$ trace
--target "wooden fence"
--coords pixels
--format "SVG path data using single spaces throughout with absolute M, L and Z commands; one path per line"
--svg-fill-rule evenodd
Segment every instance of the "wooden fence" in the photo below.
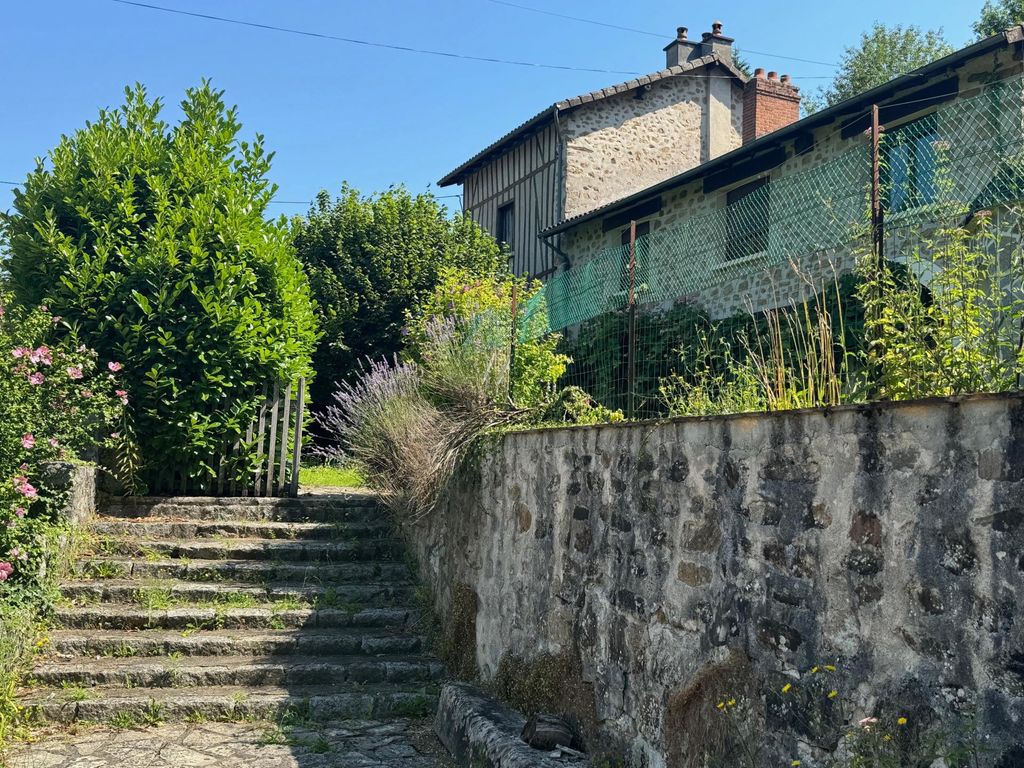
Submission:
M 209 459 L 210 466 L 217 468 L 216 477 L 203 480 L 196 480 L 176 471 L 159 472 L 157 477 L 150 477 L 149 492 L 157 495 L 172 494 L 215 496 L 297 497 L 304 431 L 303 417 L 306 391 L 305 378 L 299 378 L 295 384 L 275 382 L 264 385 L 261 402 L 256 416 L 248 426 L 244 438 L 240 435 L 230 446 L 226 443 L 218 454 Z M 254 471 L 239 471 L 239 465 L 243 463 L 246 445 L 254 447 L 258 461 Z

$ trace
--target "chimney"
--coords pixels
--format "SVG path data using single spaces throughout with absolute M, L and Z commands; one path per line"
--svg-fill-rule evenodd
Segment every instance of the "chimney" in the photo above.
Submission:
M 742 142 L 747 143 L 759 137 L 797 121 L 799 117 L 800 97 L 799 88 L 792 84 L 789 75 L 783 75 L 781 80 L 775 71 L 768 72 L 766 77 L 764 68 L 758 68 L 744 87 L 743 104 L 743 119 Z
M 712 31 L 702 33 L 702 39 L 700 56 L 705 56 L 713 54 L 718 54 L 720 58 L 730 62 L 732 61 L 732 45 L 735 39 L 722 35 L 722 22 L 717 20 L 712 23 Z
M 685 63 L 694 55 L 694 51 L 701 47 L 699 42 L 688 39 L 688 29 L 680 26 L 677 30 L 677 37 L 674 41 L 664 48 L 666 55 L 666 67 L 669 68 L 681 65 Z

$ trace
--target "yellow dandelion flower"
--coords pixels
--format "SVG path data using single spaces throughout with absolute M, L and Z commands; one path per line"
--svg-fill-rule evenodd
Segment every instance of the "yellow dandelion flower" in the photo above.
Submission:
M 719 702 L 717 705 L 717 709 L 722 710 L 720 709 L 724 709 L 725 705 L 725 703 L 723 702 Z
M 908 721 L 906 717 L 901 717 L 897 719 L 897 724 L 901 726 L 905 726 L 906 725 Z
M 838 691 L 834 689 L 833 689 L 827 695 L 829 699 L 833 699 L 838 696 Z
M 790 683 L 786 683 L 781 689 L 782 694 L 783 693 L 787 693 L 791 690 L 792 686 Z
M 830 672 L 834 672 L 836 671 L 836 667 L 832 665 L 825 665 L 825 669 Z
M 819 668 L 820 667 L 816 666 L 811 669 L 811 673 L 813 674 L 817 674 L 819 672 Z
M 733 699 L 731 699 L 727 702 L 727 706 L 732 707 L 736 705 L 737 701 L 734 697 Z
M 892 737 L 890 734 L 886 734 L 884 737 L 884 741 L 888 742 L 891 741 L 892 741 Z
M 791 766 L 801 766 L 802 764 L 800 760 L 794 760 L 791 762 Z

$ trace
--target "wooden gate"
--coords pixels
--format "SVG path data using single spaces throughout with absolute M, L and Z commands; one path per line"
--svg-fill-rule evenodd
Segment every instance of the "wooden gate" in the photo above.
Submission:
M 228 455 L 220 460 L 217 483 L 217 496 L 297 497 L 301 461 L 305 396 L 305 378 L 300 376 L 293 391 L 293 384 L 276 382 L 264 387 L 264 396 L 257 415 L 247 429 L 245 443 L 254 444 L 259 462 L 248 482 L 242 482 L 228 477 L 226 469 L 231 460 L 241 450 L 241 440 L 237 441 Z

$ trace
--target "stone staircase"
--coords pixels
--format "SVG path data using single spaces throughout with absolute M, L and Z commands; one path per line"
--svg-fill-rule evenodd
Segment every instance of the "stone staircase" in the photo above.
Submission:
M 403 558 L 403 550 L 372 495 L 356 493 L 295 499 L 140 499 L 111 501 L 92 526 L 93 552 L 78 563 L 75 579 L 62 584 L 63 604 L 57 608 L 48 644 L 21 699 L 44 723 L 98 722 L 123 726 L 175 721 L 188 722 L 297 719 L 301 721 L 374 720 L 428 715 L 434 711 L 443 666 L 428 653 L 419 630 L 414 577 Z

